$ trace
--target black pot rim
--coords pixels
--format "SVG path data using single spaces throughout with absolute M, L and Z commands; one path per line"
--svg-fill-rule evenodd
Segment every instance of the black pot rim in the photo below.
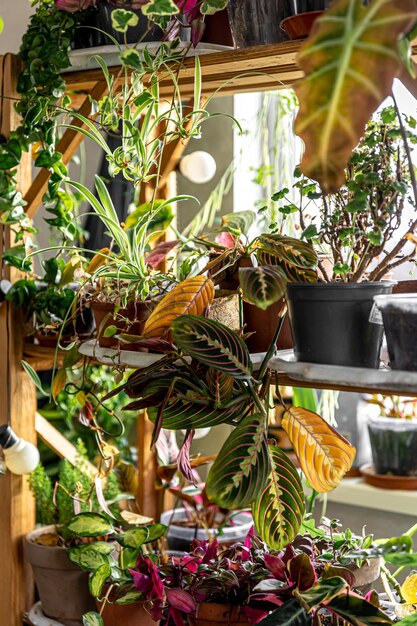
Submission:
M 372 287 L 391 286 L 395 286 L 398 281 L 386 280 L 365 282 L 356 283 L 358 282 L 325 282 L 303 283 L 294 282 L 287 284 L 287 288 L 312 289 L 320 289 L 324 290 L 335 289 L 363 289 Z

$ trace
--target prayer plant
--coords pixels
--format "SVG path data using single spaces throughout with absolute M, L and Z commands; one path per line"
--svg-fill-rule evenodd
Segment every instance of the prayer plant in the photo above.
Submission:
M 148 418 L 155 424 L 153 442 L 157 440 L 162 428 L 175 431 L 185 429 L 187 433 L 178 458 L 178 467 L 188 481 L 194 481 L 189 452 L 195 429 L 227 424 L 234 426 L 209 472 L 206 484 L 206 492 L 209 499 L 224 509 L 251 508 L 256 527 L 262 538 L 272 549 L 281 549 L 293 540 L 299 531 L 305 512 L 305 501 L 299 473 L 287 455 L 268 439 L 269 402 L 272 373 L 268 368 L 283 321 L 279 320 L 275 337 L 262 363 L 255 365 L 241 336 L 220 323 L 203 317 L 214 296 L 213 282 L 201 276 L 188 279 L 174 288 L 156 307 L 145 325 L 143 336 L 137 346 L 150 347 L 166 353 L 162 359 L 153 365 L 133 372 L 126 383 L 113 391 L 108 398 L 123 389 L 133 401 L 126 406 L 126 410 L 148 409 Z M 355 449 L 317 414 L 300 407 L 286 408 L 282 424 L 290 439 L 303 471 L 312 487 L 319 492 L 327 492 L 336 487 L 353 462 Z M 270 295 L 260 292 L 267 300 Z

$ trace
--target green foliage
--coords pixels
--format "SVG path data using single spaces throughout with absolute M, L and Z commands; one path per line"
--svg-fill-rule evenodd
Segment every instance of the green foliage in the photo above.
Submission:
M 37 522 L 43 525 L 50 525 L 56 522 L 56 511 L 53 502 L 53 488 L 51 479 L 47 475 L 43 466 L 40 463 L 35 470 L 29 475 L 29 486 L 32 493 L 35 498 L 36 504 L 36 516 Z

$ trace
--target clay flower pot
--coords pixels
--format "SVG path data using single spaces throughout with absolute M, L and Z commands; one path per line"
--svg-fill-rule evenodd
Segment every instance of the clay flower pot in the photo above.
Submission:
M 47 526 L 33 531 L 26 536 L 24 542 L 24 549 L 26 558 L 31 564 L 44 615 L 66 626 L 82 626 L 82 616 L 89 611 L 95 610 L 95 602 L 89 592 L 88 581 L 89 575 L 69 560 L 67 549 L 56 546 L 41 545 L 35 542 L 43 535 L 55 533 L 55 526 Z
M 197 612 L 195 616 L 189 615 L 188 618 L 190 626 L 212 626 L 222 624 L 227 624 L 227 626 L 231 626 L 246 625 L 250 623 L 241 611 L 241 607 L 226 604 L 208 603 L 201 603 L 198 607 Z
M 120 333 L 127 333 L 133 335 L 141 335 L 146 321 L 156 304 L 150 300 L 144 302 L 136 301 L 131 303 L 125 308 L 119 310 L 115 316 L 115 306 L 113 303 L 94 300 L 90 303 L 95 319 L 97 331 L 98 342 L 100 347 L 109 348 L 116 348 L 120 345 L 116 337 L 104 337 L 104 331 L 110 326 L 116 326 Z M 123 344 L 121 349 L 128 350 L 135 350 L 135 344 Z
M 159 622 L 155 622 L 145 608 L 144 603 L 120 604 L 115 604 L 107 603 L 103 610 L 102 615 L 105 626 L 158 626 Z M 101 611 L 101 603 L 97 601 L 97 609 Z

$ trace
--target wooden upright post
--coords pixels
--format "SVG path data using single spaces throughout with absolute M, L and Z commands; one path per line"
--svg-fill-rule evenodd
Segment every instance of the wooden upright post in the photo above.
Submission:
M 22 612 L 27 610 L 33 601 L 33 583 L 30 568 L 23 559 L 22 540 L 23 536 L 34 528 L 35 520 L 35 511 L 34 500 L 29 490 L 27 476 L 19 477 L 8 472 L 0 477 L 0 587 L 1 591 L 0 612 L 0 626 L 22 626 Z M 23 340 L 23 328 L 18 315 L 4 301 L 0 306 L 0 422 L 5 424 L 10 409 L 12 427 L 18 435 L 27 440 L 36 443 L 35 423 L 36 401 L 35 388 L 21 367 Z M 2 93 L 5 97 L 0 100 L 1 126 L 1 134 L 6 137 L 20 122 L 14 107 L 14 99 L 18 97 L 16 86 L 19 69 L 19 59 L 15 56 L 8 54 L 0 58 Z M 24 154 L 19 168 L 18 179 L 22 193 L 26 192 L 31 182 L 31 154 Z M 1 228 L 0 244 L 1 251 L 14 242 L 14 237 L 8 228 Z M 0 265 L 2 278 L 8 278 L 13 281 L 17 275 L 16 271 Z M 8 371 L 10 375 L 10 394 L 8 394 Z

